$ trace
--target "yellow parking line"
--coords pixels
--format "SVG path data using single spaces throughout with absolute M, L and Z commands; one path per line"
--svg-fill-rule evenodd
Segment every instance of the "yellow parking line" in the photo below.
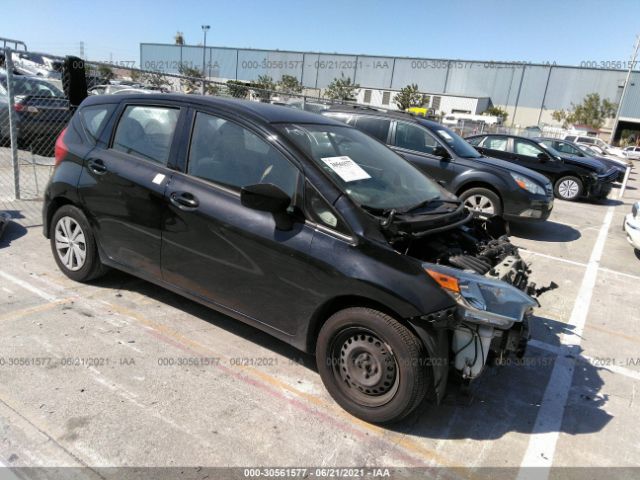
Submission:
M 330 410 L 333 416 L 337 416 L 385 439 L 420 457 L 434 461 L 436 465 L 451 468 L 456 470 L 457 464 L 410 438 L 394 432 L 363 421 L 350 415 L 343 410 L 338 408 L 333 404 L 311 394 L 299 390 L 258 369 L 248 366 L 234 365 L 234 367 L 247 373 L 274 387 L 285 390 L 302 398 L 317 406 Z M 154 322 L 147 317 L 125 307 L 103 300 L 111 309 L 123 315 L 133 318 L 143 324 L 195 349 L 220 356 L 218 352 L 169 328 Z M 458 473 L 465 477 L 469 477 L 469 472 L 465 469 L 460 467 Z
M 47 303 L 25 308 L 8 312 L 0 315 L 0 321 L 7 320 L 15 320 L 35 313 L 39 313 L 50 310 L 61 304 L 71 303 L 74 300 L 71 298 L 66 298 L 52 301 Z

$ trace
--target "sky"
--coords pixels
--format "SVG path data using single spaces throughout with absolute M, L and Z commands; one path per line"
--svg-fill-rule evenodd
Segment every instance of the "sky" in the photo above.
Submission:
M 272 0 L 155 1 L 115 0 L 96 3 L 72 0 L 1 0 L 0 5 L 4 21 L 0 23 L 0 37 L 25 40 L 30 50 L 62 55 L 78 55 L 83 41 L 86 58 L 96 61 L 134 61 L 139 64 L 139 43 L 172 43 L 177 30 L 183 32 L 187 44 L 202 44 L 202 23 L 212 26 L 207 35 L 207 45 L 254 48 L 491 61 L 496 60 L 579 65 L 583 62 L 627 61 L 631 55 L 636 35 L 640 33 L 640 0 L 422 0 L 367 0 L 316 0 L 312 1 Z

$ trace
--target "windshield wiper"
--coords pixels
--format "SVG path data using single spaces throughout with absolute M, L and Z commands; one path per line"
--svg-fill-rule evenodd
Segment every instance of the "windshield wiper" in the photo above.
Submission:
M 445 199 L 441 197 L 437 196 L 425 200 L 413 206 L 403 210 L 399 211 L 400 214 L 409 213 L 424 207 L 428 206 L 433 203 L 452 203 L 459 204 L 460 202 L 459 200 L 449 199 Z

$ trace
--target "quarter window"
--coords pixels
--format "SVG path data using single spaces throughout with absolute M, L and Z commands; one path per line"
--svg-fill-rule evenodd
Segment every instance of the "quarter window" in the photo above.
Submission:
M 424 129 L 416 125 L 402 122 L 398 122 L 396 129 L 396 146 L 411 150 L 432 154 L 438 145 L 438 143 L 433 136 Z
M 515 139 L 515 153 L 519 155 L 530 157 L 537 157 L 539 154 L 544 153 L 542 149 L 530 143 Z
M 99 105 L 83 108 L 78 112 L 82 120 L 82 122 L 87 132 L 94 141 L 98 138 L 98 135 L 107 118 L 108 114 L 114 108 L 114 104 L 107 104 L 103 105 Z
M 305 208 L 310 219 L 314 222 L 325 226 L 345 234 L 348 234 L 348 228 L 329 204 L 319 193 L 316 189 L 307 182 L 305 190 Z
M 203 113 L 197 113 L 192 136 L 187 170 L 190 175 L 238 189 L 245 186 L 263 183 L 270 183 L 276 185 L 293 198 L 296 192 L 299 170 L 268 142 L 240 125 L 215 116 Z
M 180 110 L 175 108 L 144 106 L 127 106 L 118 124 L 114 139 L 112 149 L 162 164 L 166 164 L 168 160 L 172 141 Z

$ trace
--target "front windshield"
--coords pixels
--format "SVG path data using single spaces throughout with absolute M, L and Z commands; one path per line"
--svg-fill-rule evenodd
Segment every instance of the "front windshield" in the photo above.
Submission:
M 315 124 L 287 124 L 279 126 L 283 134 L 292 141 L 331 177 L 350 198 L 363 207 L 374 210 L 387 211 L 393 209 L 404 211 L 433 200 L 452 198 L 433 181 L 387 147 L 362 132 L 351 127 Z
M 477 150 L 465 140 L 453 131 L 443 126 L 439 126 L 431 130 L 437 134 L 440 139 L 445 141 L 447 144 L 458 156 L 466 158 L 477 158 L 482 156 Z

